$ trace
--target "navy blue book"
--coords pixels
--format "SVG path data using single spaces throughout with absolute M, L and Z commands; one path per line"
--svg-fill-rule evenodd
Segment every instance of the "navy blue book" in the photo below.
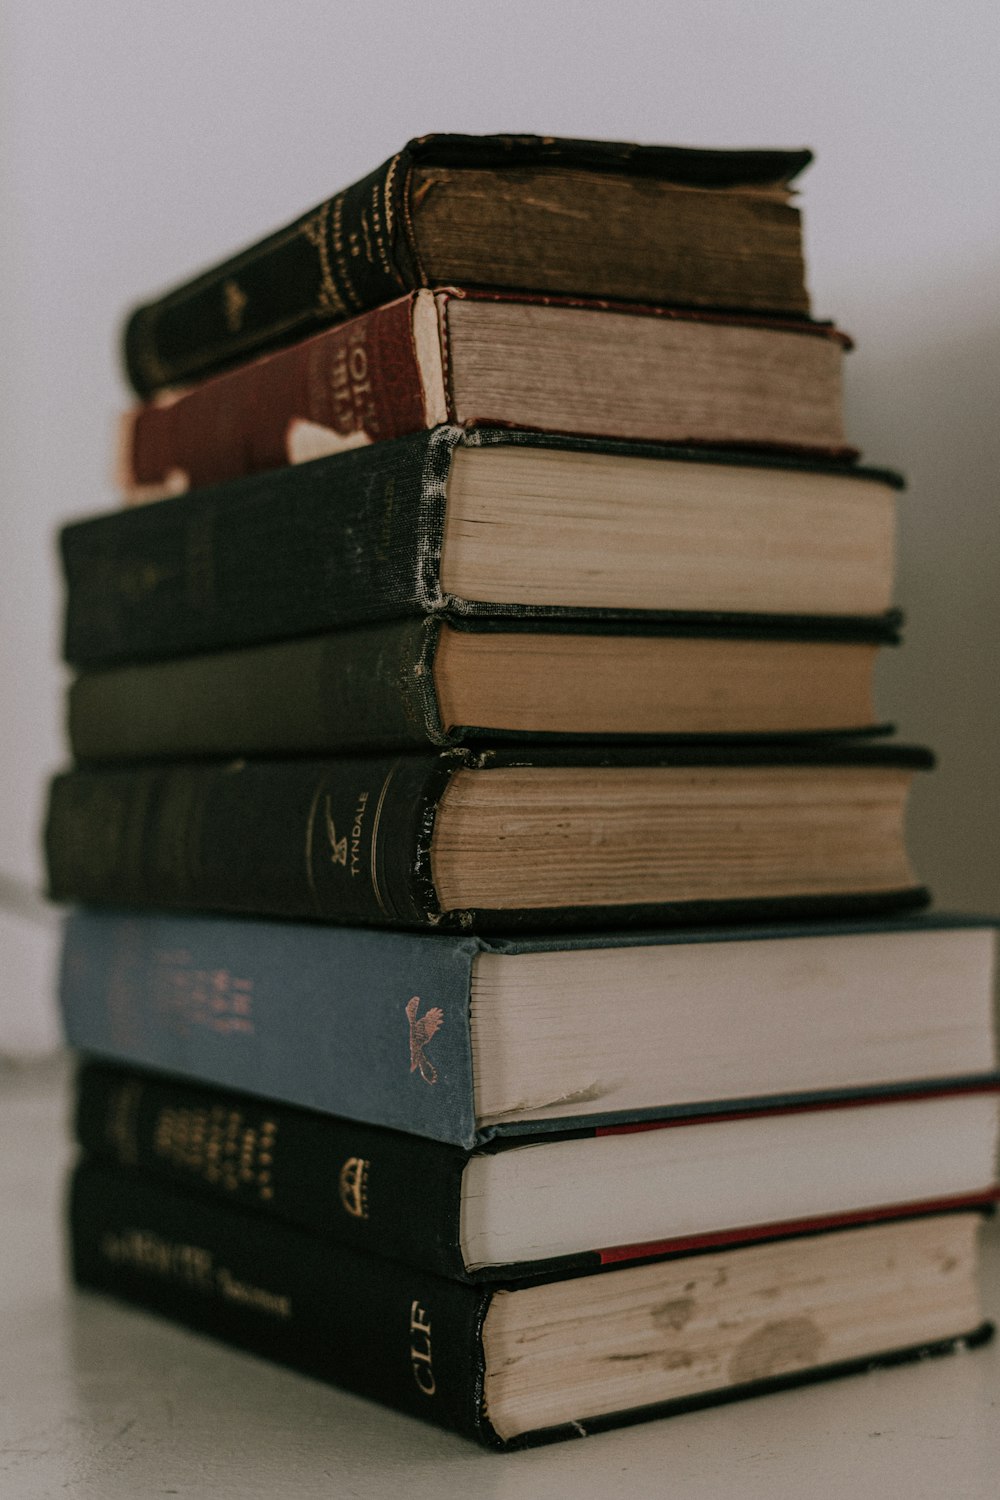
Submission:
M 60 997 L 69 1045 L 100 1058 L 470 1149 L 494 1137 L 759 1108 L 825 1098 L 865 1097 L 981 1079 L 995 1069 L 992 1013 L 993 925 L 989 919 L 915 915 L 863 922 L 510 937 L 401 933 L 332 926 L 82 909 L 67 918 Z

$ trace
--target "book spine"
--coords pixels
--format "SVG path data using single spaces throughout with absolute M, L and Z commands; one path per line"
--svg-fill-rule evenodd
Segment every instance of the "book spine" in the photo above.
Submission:
M 434 618 L 415 619 L 269 645 L 84 673 L 71 684 L 68 700 L 70 745 L 77 762 L 119 761 L 213 756 L 346 753 L 450 744 L 438 712 L 433 663 L 440 625 Z
M 79 909 L 66 920 L 59 990 L 66 1038 L 72 1047 L 119 1064 L 169 1074 L 191 1081 L 468 1148 L 476 1141 L 470 1009 L 471 967 L 482 944 L 470 937 L 398 933 L 325 925 Z
M 52 782 L 46 842 L 51 897 L 60 901 L 242 913 L 365 924 L 413 926 L 434 925 L 439 915 L 430 872 L 430 838 L 437 804 L 461 752 L 434 757 L 410 756 L 329 761 L 240 761 L 224 765 L 170 765 L 123 770 L 78 770 L 59 776 Z
M 137 500 L 153 499 L 316 458 L 368 443 L 420 432 L 428 423 L 413 330 L 414 299 L 405 298 L 374 310 L 281 351 L 204 382 L 170 400 L 150 403 L 131 413 L 123 422 L 120 482 L 127 496 Z
M 488 1444 L 496 1441 L 482 1413 L 483 1360 L 481 1328 L 491 1293 L 354 1251 L 268 1218 L 209 1203 L 139 1176 L 84 1163 L 74 1173 L 70 1210 L 72 1266 L 76 1283 L 141 1305 L 202 1332 Z
M 124 359 L 129 379 L 140 396 L 188 381 L 307 336 L 326 324 L 339 321 L 398 297 L 420 283 L 420 275 L 410 242 L 406 197 L 410 155 L 404 150 L 366 177 L 286 227 L 161 298 L 134 310 L 124 330 Z
M 421 612 L 439 603 L 436 580 L 447 476 L 458 431 L 447 427 L 183 495 L 166 504 L 137 507 L 72 524 L 62 532 L 61 545 L 67 589 L 65 659 L 81 668 L 160 658 L 275 640 Z
M 77 1141 L 90 1157 L 153 1176 L 215 1201 L 263 1213 L 320 1234 L 363 1253 L 378 1254 L 455 1279 L 464 1279 L 465 1267 L 459 1241 L 461 1185 L 467 1154 L 445 1145 L 222 1090 L 181 1083 L 173 1078 L 86 1062 L 79 1072 L 75 1121 Z

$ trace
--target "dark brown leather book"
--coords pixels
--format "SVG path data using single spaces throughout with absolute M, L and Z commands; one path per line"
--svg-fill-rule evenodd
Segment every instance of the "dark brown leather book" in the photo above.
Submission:
M 715 151 L 509 135 L 477 137 L 434 134 L 415 139 L 376 171 L 269 237 L 133 313 L 124 334 L 128 373 L 139 394 L 183 383 L 297 339 L 419 287 L 448 284 L 772 313 L 807 314 L 799 215 L 791 200 L 791 182 L 811 158 L 808 150 Z

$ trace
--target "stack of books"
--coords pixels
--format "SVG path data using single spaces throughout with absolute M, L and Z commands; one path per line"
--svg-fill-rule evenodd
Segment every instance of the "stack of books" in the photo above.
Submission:
M 903 845 L 905 796 L 931 756 L 888 739 L 871 703 L 875 655 L 899 633 L 892 600 L 897 475 L 860 466 L 841 429 L 842 333 L 810 319 L 792 182 L 809 153 L 704 151 L 519 137 L 430 136 L 286 229 L 132 315 L 125 354 L 141 403 L 122 425 L 120 473 L 127 506 L 64 530 L 72 770 L 53 781 L 46 841 L 51 895 L 80 906 L 68 918 L 61 992 L 68 1040 L 81 1054 L 71 1232 L 76 1280 L 500 1447 L 542 1441 L 985 1338 L 977 1288 L 977 1224 L 994 1199 L 997 1081 L 992 1018 L 993 931 L 988 920 L 931 915 Z

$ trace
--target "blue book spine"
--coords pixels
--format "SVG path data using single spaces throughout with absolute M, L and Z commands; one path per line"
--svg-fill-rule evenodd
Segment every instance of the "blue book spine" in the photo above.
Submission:
M 65 928 L 60 994 L 67 1042 L 82 1051 L 465 1147 L 475 1144 L 475 1125 L 469 1008 L 472 960 L 483 945 L 471 937 L 404 933 L 85 909 L 71 912 Z

